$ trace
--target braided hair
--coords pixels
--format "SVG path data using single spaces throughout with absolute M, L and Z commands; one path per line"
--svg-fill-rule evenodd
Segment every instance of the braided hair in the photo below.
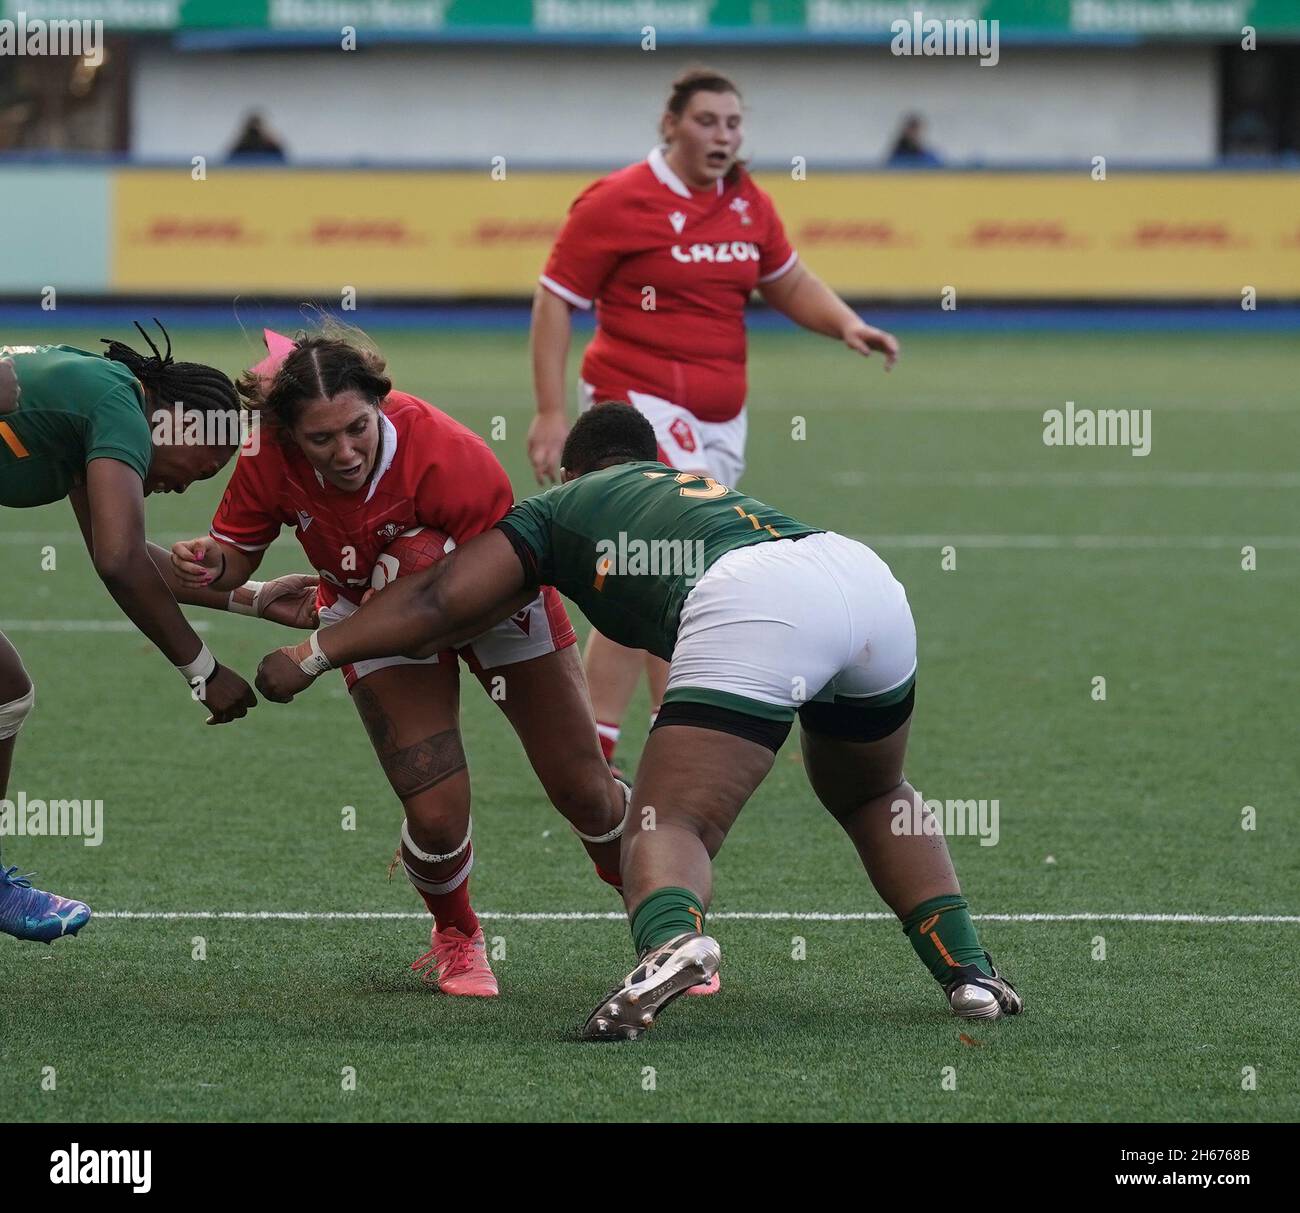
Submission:
M 270 420 L 281 440 L 287 441 L 306 405 L 317 399 L 331 399 L 344 391 L 355 391 L 378 408 L 393 389 L 384 359 L 370 346 L 360 331 L 332 324 L 321 334 L 298 333 L 294 350 L 287 356 L 269 386 L 250 371 L 240 378 L 237 388 L 248 404 Z
M 166 341 L 166 352 L 162 353 L 138 321 L 134 324 L 153 354 L 146 357 L 124 343 L 106 338 L 100 340 L 109 347 L 104 356 L 125 366 L 154 398 L 152 402 L 167 407 L 175 404 L 207 413 L 239 412 L 239 396 L 231 379 L 218 369 L 204 364 L 173 361 L 170 336 L 156 317 L 154 321 Z

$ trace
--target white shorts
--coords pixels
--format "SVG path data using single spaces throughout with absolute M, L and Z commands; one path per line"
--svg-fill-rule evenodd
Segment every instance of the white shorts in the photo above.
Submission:
M 552 587 L 545 587 L 534 599 L 518 613 L 502 621 L 456 652 L 475 673 L 517 663 L 557 651 L 575 643 L 576 636 L 558 593 Z M 387 657 L 362 661 L 341 667 L 348 691 L 361 679 L 378 670 L 401 665 L 435 665 L 446 654 L 440 653 L 427 658 Z M 359 607 L 342 597 L 319 612 L 320 626 L 336 623 L 354 613 Z
M 874 550 L 833 532 L 759 543 L 725 553 L 708 569 L 683 604 L 664 703 L 704 703 L 773 721 L 792 721 L 796 712 L 811 702 L 869 708 L 893 705 L 909 693 L 916 671 L 916 633 L 905 590 Z
M 628 391 L 628 401 L 650 421 L 655 431 L 662 461 L 678 470 L 706 475 L 729 487 L 736 487 L 745 468 L 745 446 L 747 431 L 747 413 L 744 409 L 733 419 L 723 422 L 702 421 L 680 405 L 646 393 Z M 584 412 L 597 402 L 594 388 L 580 378 L 578 385 L 580 410 Z

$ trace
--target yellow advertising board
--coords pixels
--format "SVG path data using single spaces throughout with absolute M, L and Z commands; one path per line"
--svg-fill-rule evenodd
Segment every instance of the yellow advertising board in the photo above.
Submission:
M 802 181 L 760 172 L 757 179 L 772 194 L 792 241 L 810 266 L 846 295 L 936 299 L 946 285 L 968 298 L 1233 298 L 1250 285 L 1263 297 L 1300 298 L 1300 173 L 1112 172 L 1100 182 L 1086 172 L 817 173 Z M 593 174 L 514 171 L 495 181 L 487 171 L 326 171 L 216 168 L 204 182 L 173 170 L 117 170 L 113 182 L 111 289 L 121 293 L 337 295 L 349 285 L 365 298 L 522 296 L 530 294 L 569 204 Z

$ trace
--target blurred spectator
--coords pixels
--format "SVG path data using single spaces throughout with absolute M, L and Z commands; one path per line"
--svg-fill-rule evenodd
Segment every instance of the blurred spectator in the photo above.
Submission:
M 286 159 L 285 147 L 268 131 L 262 114 L 255 111 L 248 114 L 237 138 L 228 155 L 228 159 L 253 158 L 282 161 Z
M 1224 154 L 1230 157 L 1260 157 L 1271 156 L 1274 151 L 1274 141 L 1269 124 L 1261 113 L 1250 111 L 1244 111 L 1234 115 L 1226 124 L 1224 138 Z
M 918 114 L 913 113 L 905 116 L 887 163 L 896 166 L 937 166 L 941 164 L 941 160 L 935 153 L 925 146 L 923 138 L 925 129 L 924 119 Z
M 126 148 L 125 108 L 126 57 L 116 43 L 106 48 L 99 64 L 72 57 L 55 55 L 27 57 L 0 56 L 0 150 L 62 153 L 120 151 Z

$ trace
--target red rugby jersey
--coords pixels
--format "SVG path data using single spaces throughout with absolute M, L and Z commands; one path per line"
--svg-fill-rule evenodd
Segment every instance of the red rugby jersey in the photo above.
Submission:
M 740 168 L 735 181 L 702 191 L 691 190 L 669 167 L 662 152 L 656 148 L 645 161 L 615 172 L 589 186 L 574 203 L 539 281 L 548 289 L 582 310 L 596 306 L 599 329 L 584 355 L 581 374 L 601 397 L 625 398 L 629 389 L 659 396 L 685 408 L 704 421 L 726 421 L 741 412 L 746 394 L 744 307 L 753 288 L 787 273 L 797 259 L 769 196 Z M 646 287 L 654 287 L 653 310 L 648 308 Z
M 275 539 L 283 525 L 293 527 L 307 557 L 320 576 L 319 606 L 328 606 L 341 596 L 357 604 L 370 584 L 370 572 L 381 550 L 399 533 L 418 524 L 437 527 L 461 543 L 494 525 L 514 504 L 510 480 L 485 441 L 451 417 L 416 397 L 394 390 L 382 405 L 381 442 L 376 471 L 363 489 L 344 491 L 322 481 L 295 443 L 282 444 L 264 432 L 256 453 L 249 444 L 241 452 L 211 527 L 211 536 L 249 551 L 261 551 Z

